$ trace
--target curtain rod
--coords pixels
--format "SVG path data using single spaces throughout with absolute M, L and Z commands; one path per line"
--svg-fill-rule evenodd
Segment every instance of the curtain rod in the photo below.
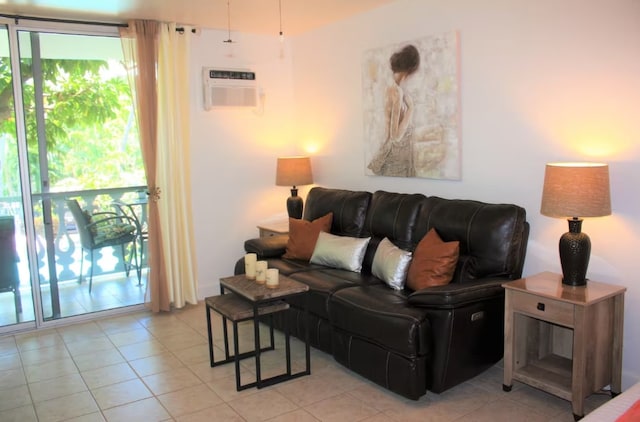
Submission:
M 19 20 L 29 20 L 45 22 L 63 23 L 76 24 L 84 24 L 104 26 L 113 27 L 128 27 L 128 23 L 116 23 L 88 21 L 74 20 L 62 19 L 39 17 L 18 15 L 0 14 L 0 16 L 5 18 L 14 19 L 16 24 L 18 24 Z M 176 27 L 176 31 L 182 33 L 186 30 L 184 27 Z M 198 31 L 194 28 L 190 31 L 195 34 Z
M 128 24 L 124 23 L 116 23 L 87 21 L 64 19 L 51 18 L 28 16 L 16 15 L 4 14 L 0 14 L 0 17 L 14 19 L 16 24 L 18 24 L 19 20 L 29 20 L 45 22 L 63 23 L 76 24 L 84 24 L 104 26 L 115 27 L 128 27 Z
M 181 33 L 181 34 L 185 32 L 185 28 L 183 27 L 176 27 L 175 31 Z M 196 28 L 192 28 L 190 31 L 191 33 L 196 34 L 198 32 Z

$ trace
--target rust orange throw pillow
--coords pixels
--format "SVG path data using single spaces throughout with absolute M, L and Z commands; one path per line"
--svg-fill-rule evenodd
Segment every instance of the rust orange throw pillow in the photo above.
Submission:
M 329 232 L 332 224 L 333 212 L 310 222 L 306 220 L 289 218 L 289 237 L 285 253 L 282 257 L 286 258 L 304 260 L 308 261 L 312 256 L 320 231 Z
M 413 258 L 407 274 L 407 287 L 413 290 L 419 290 L 424 288 L 448 284 L 452 280 L 455 270 L 459 255 L 459 241 L 443 242 L 436 230 L 432 228 L 418 244 L 413 254 Z

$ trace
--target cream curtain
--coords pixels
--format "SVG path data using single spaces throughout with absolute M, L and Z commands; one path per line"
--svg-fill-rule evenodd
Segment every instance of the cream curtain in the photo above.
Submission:
M 172 305 L 178 307 L 197 302 L 196 291 L 195 258 L 190 212 L 191 208 L 189 170 L 188 78 L 185 70 L 188 66 L 188 42 L 176 42 L 175 26 L 151 21 L 134 21 L 121 30 L 122 45 L 134 92 L 142 152 L 149 193 L 148 227 L 149 231 L 148 256 L 149 269 L 146 300 L 152 311 L 169 311 Z M 176 102 L 169 100 L 186 85 L 186 89 Z M 170 40 L 168 33 L 170 26 L 173 33 Z
M 162 191 L 163 200 L 159 202 L 160 223 L 164 241 L 162 245 L 167 275 L 169 300 L 175 307 L 182 308 L 186 303 L 197 304 L 196 258 L 193 237 L 190 167 L 190 79 L 189 70 L 190 58 L 191 28 L 184 26 L 180 32 L 176 31 L 176 24 L 162 24 L 159 36 L 158 79 L 158 142 L 156 180 Z

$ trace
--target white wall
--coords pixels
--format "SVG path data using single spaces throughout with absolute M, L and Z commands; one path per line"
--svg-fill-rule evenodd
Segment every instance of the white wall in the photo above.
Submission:
M 235 35 L 234 58 L 226 57 L 225 31 L 205 31 L 194 40 L 193 63 L 192 165 L 194 220 L 201 297 L 217 292 L 219 277 L 231 274 L 235 260 L 243 254 L 243 240 L 257 235 L 256 223 L 275 214 L 283 214 L 288 189 L 274 186 L 276 157 L 317 149 L 312 159 L 316 183 L 329 187 L 374 190 L 379 189 L 519 204 L 527 209 L 531 232 L 524 275 L 546 270 L 560 271 L 556 245 L 561 234 L 567 230 L 567 222 L 539 215 L 544 165 L 548 161 L 597 160 L 610 163 L 613 216 L 586 220 L 582 226 L 593 242 L 589 278 L 627 287 L 625 317 L 623 379 L 625 387 L 640 377 L 640 338 L 636 324 L 640 317 L 640 292 L 638 279 L 640 240 L 640 77 L 640 3 L 636 0 L 543 0 L 536 2 L 517 0 L 400 0 L 395 3 L 289 40 L 284 60 L 279 59 L 277 37 Z M 460 30 L 462 111 L 463 174 L 461 182 L 364 176 L 364 147 L 361 90 L 361 57 L 365 50 L 451 30 Z M 203 111 L 201 96 L 201 67 L 215 65 L 254 68 L 266 93 L 265 113 L 260 117 L 247 110 Z
M 560 271 L 557 247 L 559 236 L 567 230 L 567 222 L 539 215 L 539 209 L 545 162 L 596 160 L 610 163 L 613 216 L 586 220 L 582 229 L 592 237 L 592 251 L 589 278 L 626 287 L 624 378 L 626 385 L 640 377 L 640 337 L 636 323 L 640 318 L 639 260 L 640 238 L 640 47 L 640 2 L 633 0 L 556 1 L 492 0 L 401 0 L 390 5 L 294 38 L 293 45 L 296 140 L 319 142 L 319 151 L 313 160 L 315 181 L 323 186 L 371 190 L 379 189 L 519 204 L 526 208 L 532 231 L 525 267 L 525 276 L 545 270 Z M 362 54 L 366 50 L 458 29 L 461 41 L 461 64 L 463 172 L 462 181 L 446 181 L 365 176 L 361 81 Z
M 277 36 L 261 36 L 231 33 L 235 43 L 231 45 L 221 42 L 227 38 L 227 31 L 204 30 L 192 41 L 192 151 L 193 211 L 200 298 L 219 293 L 218 282 L 220 277 L 232 275 L 235 262 L 244 253 L 243 240 L 259 235 L 255 224 L 275 214 L 286 214 L 285 203 L 289 189 L 275 186 L 275 174 L 276 156 L 299 154 L 292 139 L 291 123 L 292 117 L 292 70 L 289 43 L 285 43 L 285 56 L 280 59 L 280 44 Z M 234 108 L 203 110 L 202 67 L 247 68 L 256 71 L 258 85 L 264 93 L 264 110 Z

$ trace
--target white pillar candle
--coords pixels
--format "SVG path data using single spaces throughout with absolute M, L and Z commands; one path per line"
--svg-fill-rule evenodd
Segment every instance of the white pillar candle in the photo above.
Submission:
M 267 261 L 262 261 L 262 260 L 256 262 L 256 282 L 259 284 L 264 284 L 266 281 L 266 275 L 268 266 Z
M 270 288 L 274 288 L 278 287 L 279 283 L 279 270 L 274 268 L 271 268 L 266 270 L 266 286 Z
M 245 255 L 245 272 L 247 279 L 253 280 L 256 276 L 256 267 L 257 255 L 254 253 L 249 253 Z

